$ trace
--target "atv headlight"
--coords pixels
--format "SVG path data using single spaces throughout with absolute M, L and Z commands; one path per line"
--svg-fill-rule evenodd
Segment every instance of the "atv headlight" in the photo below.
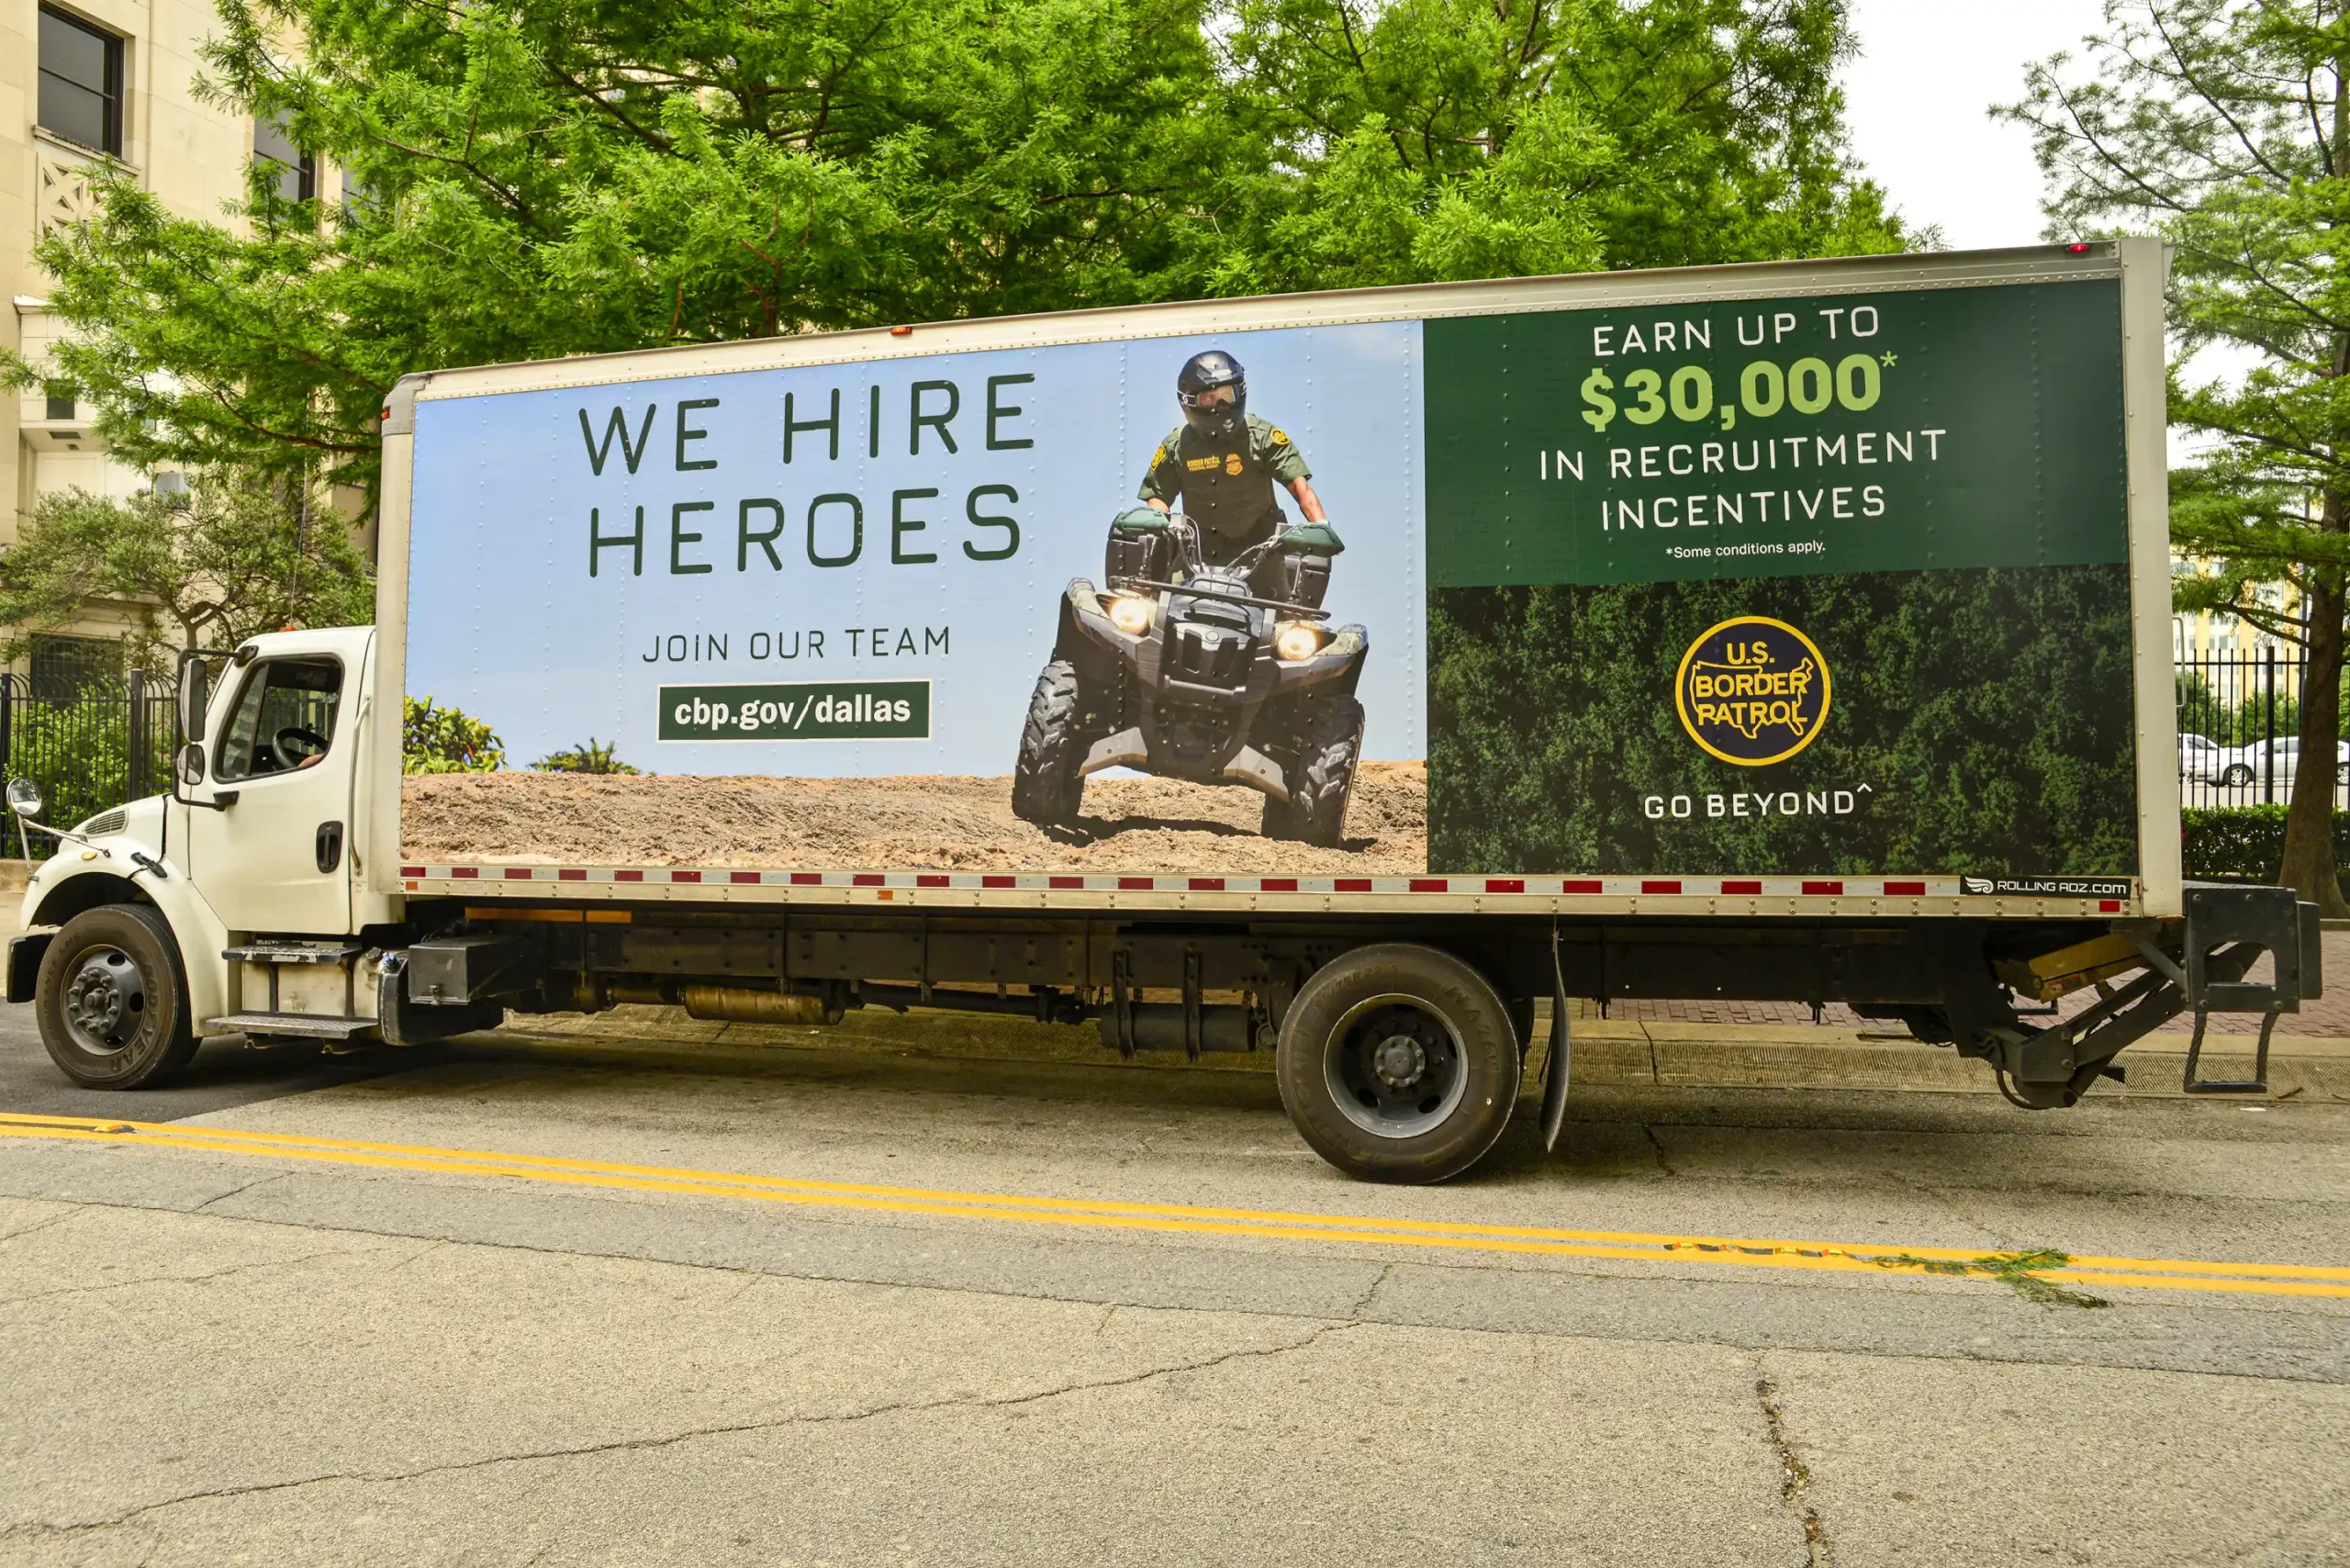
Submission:
M 1114 627 L 1127 635 L 1140 637 L 1150 631 L 1155 612 L 1155 600 L 1148 597 L 1129 595 L 1113 598 L 1107 606 L 1108 616 Z
M 1324 635 L 1320 628 L 1309 622 L 1292 622 L 1281 624 L 1275 633 L 1275 651 L 1280 658 L 1286 661 L 1296 662 L 1311 658 L 1320 652 L 1324 642 Z

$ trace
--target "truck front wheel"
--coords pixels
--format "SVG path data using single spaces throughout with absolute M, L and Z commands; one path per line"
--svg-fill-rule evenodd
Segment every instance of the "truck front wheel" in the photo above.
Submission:
M 36 991 L 36 1012 L 42 1041 L 55 1063 L 74 1081 L 90 1088 L 126 1089 L 163 1085 L 184 1070 L 198 1045 L 188 1014 L 187 993 L 174 942 L 162 915 L 145 906 L 119 904 L 91 909 L 71 919 L 49 946 L 42 960 Z
M 1506 1004 L 1480 972 L 1450 954 L 1417 945 L 1385 944 L 1353 949 L 1311 975 L 1284 1016 L 1274 1065 L 1282 1103 L 1304 1138 L 1326 1160 L 1352 1176 L 1371 1181 L 1420 1183 L 1442 1181 L 1465 1170 L 1485 1154 L 1504 1131 L 1520 1088 L 1519 1047 Z

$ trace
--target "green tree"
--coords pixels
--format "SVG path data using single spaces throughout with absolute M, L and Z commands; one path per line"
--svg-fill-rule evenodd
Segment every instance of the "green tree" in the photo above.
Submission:
M 437 708 L 430 694 L 420 700 L 413 697 L 404 698 L 403 773 L 497 772 L 506 766 L 502 743 L 488 725 L 455 708 Z
M 531 764 L 535 771 L 637 776 L 641 770 L 616 757 L 616 743 L 599 743 L 591 735 L 584 745 L 551 754 Z
M 20 657 L 33 633 L 70 624 L 93 598 L 114 600 L 131 617 L 124 655 L 129 667 L 165 669 L 175 649 L 229 645 L 287 624 L 345 624 L 372 619 L 373 586 L 342 517 L 330 510 L 289 503 L 274 483 L 247 473 L 218 469 L 196 475 L 185 493 L 145 493 L 119 501 L 74 488 L 41 496 L 17 545 L 0 558 L 0 624 L 11 629 L 0 656 Z
M 2104 28 L 2087 42 L 2085 71 L 2061 54 L 2031 71 L 2024 101 L 2002 112 L 2031 129 L 2050 186 L 2051 234 L 2068 237 L 2108 227 L 2160 232 L 2176 249 L 2170 292 L 2171 327 L 2180 352 L 2171 375 L 2171 419 L 2211 442 L 2205 454 L 2172 477 L 2171 537 L 2182 552 L 2220 561 L 2217 576 L 2180 580 L 2179 607 L 2221 609 L 2308 648 L 2307 706 L 2299 715 L 2304 739 L 2285 837 L 2280 878 L 2333 916 L 2350 915 L 2338 884 L 2329 812 L 2341 712 L 2350 528 L 2350 265 L 2337 230 L 2350 215 L 2350 13 L 2338 0 L 2109 0 Z M 2255 351 L 2259 362 L 2238 384 L 2188 379 L 2188 357 L 2212 344 Z M 2255 587 L 2283 579 L 2295 588 L 2298 613 L 2261 604 Z
M 42 373 L 96 406 L 100 428 L 130 462 L 241 463 L 348 484 L 373 498 L 380 402 L 400 374 L 444 366 L 920 320 L 1254 291 L 1897 248 L 1902 231 L 1843 153 L 1834 65 L 1850 45 L 1842 0 L 517 0 L 501 6 L 419 6 L 390 0 L 220 0 L 221 29 L 204 50 L 218 99 L 241 112 L 284 118 L 297 141 L 349 171 L 345 198 L 290 204 L 257 178 L 240 211 L 252 233 L 173 215 L 124 174 L 98 176 L 95 215 L 39 246 L 53 307 L 75 330 Z

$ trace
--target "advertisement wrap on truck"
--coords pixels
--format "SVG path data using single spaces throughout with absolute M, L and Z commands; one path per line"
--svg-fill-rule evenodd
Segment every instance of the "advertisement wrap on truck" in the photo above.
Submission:
M 507 1014 L 673 1004 L 698 1017 L 822 1025 L 858 1006 L 949 1008 L 1094 1025 L 1110 1050 L 1270 1051 L 1285 1105 L 1317 1152 L 1368 1179 L 1437 1181 L 1473 1165 L 1539 1081 L 1544 1138 L 1560 1136 L 1575 998 L 1697 997 L 1840 1002 L 1986 1063 L 2020 1106 L 2073 1104 L 2132 1040 L 2180 1012 L 2289 1012 L 2318 988 L 2314 912 L 2283 890 L 2182 881 L 2170 668 L 2160 247 L 2119 243 L 1464 284 L 934 324 L 414 375 L 386 401 L 377 627 L 271 635 L 183 664 L 184 749 L 171 795 L 90 823 L 29 893 L 10 995 L 37 998 L 52 1056 L 84 1082 L 159 1082 L 209 1034 L 413 1044 L 493 1026 Z M 511 767 L 405 774 L 404 720 L 437 712 L 494 732 Z
M 1118 799 L 1115 779 L 1136 769 L 1257 789 L 1277 808 L 1301 781 L 1314 710 L 1341 700 L 1340 735 L 1427 827 L 1380 847 L 1382 871 L 2065 877 L 2129 898 L 2137 863 L 2131 622 L 2118 278 L 1210 332 L 637 380 L 419 401 L 409 565 L 408 690 L 488 722 L 517 756 L 542 756 L 592 734 L 655 774 L 939 780 L 943 801 L 1012 803 L 1039 668 L 1067 655 L 1080 712 L 1058 755 L 1080 770 L 1102 743 L 1139 728 L 1095 792 L 1129 833 L 1152 820 Z M 1246 716 L 1154 694 L 1104 655 L 1131 643 L 1179 675 L 1251 630 L 1152 614 L 1133 635 L 1110 623 L 1104 536 L 1140 491 L 1220 509 L 1209 543 L 1273 541 L 1305 520 L 1275 473 L 1308 479 L 1329 521 L 1325 589 L 1297 609 L 1311 662 L 1348 625 L 1360 658 Z M 1181 367 L 1205 352 L 1245 366 L 1245 416 L 1188 445 L 1173 392 Z M 1231 838 L 1192 844 L 1183 871 L 1248 870 Z M 1314 862 L 1337 871 L 1374 844 L 1337 831 Z M 1084 823 L 1086 772 L 1071 775 L 1065 825 Z M 945 841 L 923 865 L 968 866 Z M 1032 869 L 1009 847 L 993 868 Z

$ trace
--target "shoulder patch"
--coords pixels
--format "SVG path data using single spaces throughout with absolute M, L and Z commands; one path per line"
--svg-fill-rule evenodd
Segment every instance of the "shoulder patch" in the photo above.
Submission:
M 1290 444 L 1290 439 L 1283 431 L 1276 427 L 1271 430 L 1271 440 L 1275 445 L 1285 445 Z
M 1167 454 L 1164 442 L 1156 449 L 1150 460 L 1150 466 L 1156 468 L 1164 463 Z

